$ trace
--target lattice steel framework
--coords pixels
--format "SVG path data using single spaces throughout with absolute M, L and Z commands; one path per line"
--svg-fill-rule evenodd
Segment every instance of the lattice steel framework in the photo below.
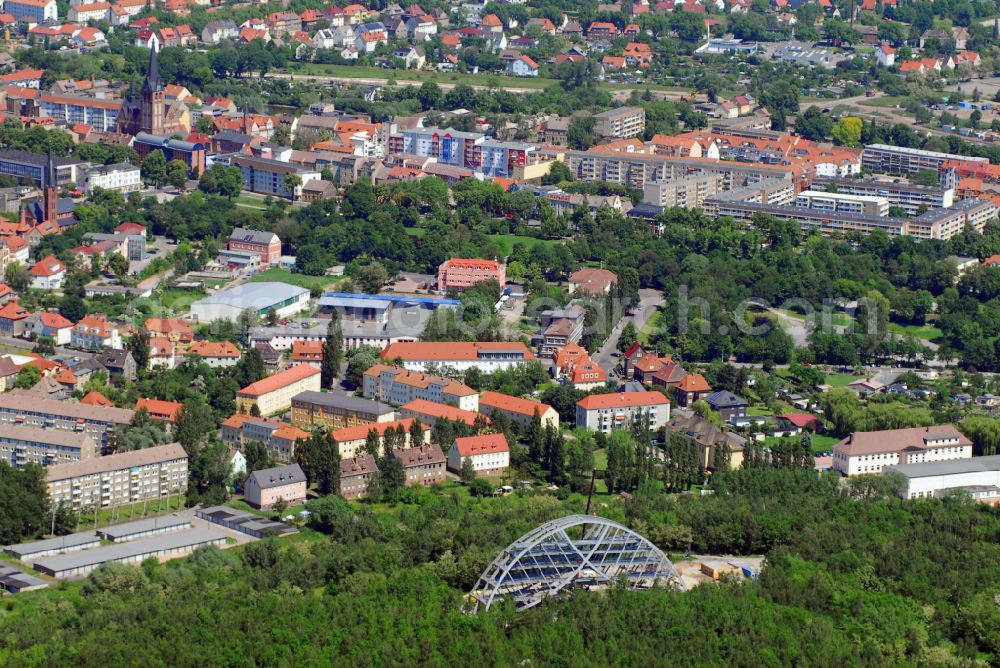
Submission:
M 665 555 L 648 540 L 616 522 L 596 516 L 572 515 L 543 524 L 514 541 L 487 567 L 469 596 L 470 612 L 474 613 L 488 609 L 495 602 L 508 597 L 514 600 L 519 610 L 535 606 L 545 597 L 555 595 L 568 588 L 601 588 L 623 579 L 634 589 L 643 589 L 658 586 L 684 588 L 679 572 Z

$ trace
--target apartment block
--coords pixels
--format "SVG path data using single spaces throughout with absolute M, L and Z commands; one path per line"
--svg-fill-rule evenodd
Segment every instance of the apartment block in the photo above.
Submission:
M 645 110 L 640 107 L 623 107 L 602 112 L 594 115 L 594 131 L 596 135 L 604 139 L 624 139 L 642 135 L 645 128 Z
M 291 401 L 291 420 L 294 424 L 304 428 L 319 426 L 335 429 L 386 422 L 390 422 L 396 417 L 392 407 L 382 403 L 339 394 L 314 391 L 305 391 L 294 396 Z
M 867 145 L 862 154 L 862 168 L 875 172 L 883 172 L 897 174 L 910 174 L 925 170 L 939 171 L 943 163 L 954 161 L 961 163 L 989 164 L 989 158 L 963 156 L 954 154 L 877 144 Z
M 495 281 L 503 288 L 506 282 L 506 265 L 494 260 L 451 258 L 439 265 L 437 285 L 439 290 L 461 290 L 486 281 Z
M 389 456 L 400 461 L 405 469 L 405 486 L 420 484 L 425 486 L 442 483 L 446 480 L 446 458 L 439 446 L 431 444 L 422 446 L 393 451 Z
M 589 395 L 576 403 L 576 425 L 592 431 L 607 433 L 619 429 L 628 429 L 637 420 L 646 421 L 649 429 L 657 430 L 670 420 L 670 402 L 662 393 L 654 392 L 627 392 L 612 394 Z
M 96 447 L 103 448 L 107 446 L 118 426 L 129 424 L 134 416 L 134 411 L 127 409 L 99 406 L 48 399 L 16 390 L 5 394 L 0 394 L 0 430 L 4 431 L 10 427 L 21 425 L 60 431 L 83 433 L 91 438 Z
M 888 216 L 890 204 L 887 198 L 871 195 L 856 195 L 808 190 L 797 194 L 795 206 L 821 211 L 834 212 L 873 216 Z
M 523 428 L 527 428 L 534 419 L 537 413 L 543 426 L 550 425 L 557 429 L 559 428 L 559 415 L 552 406 L 533 400 L 485 390 L 479 398 L 479 410 L 485 415 L 492 417 L 499 413 L 504 414 L 512 424 L 517 424 Z
M 363 395 L 367 398 L 399 405 L 405 404 L 415 399 L 424 399 L 440 403 L 452 404 L 464 410 L 475 411 L 479 409 L 479 397 L 475 390 L 461 382 L 433 375 L 377 364 L 365 372 L 363 379 Z
M 643 186 L 643 202 L 663 207 L 677 207 L 691 209 L 701 207 L 706 198 L 720 193 L 723 189 L 723 176 L 716 174 L 705 174 L 663 182 L 649 183 Z
M 902 208 L 907 215 L 917 215 L 918 209 L 949 208 L 955 203 L 955 190 L 951 188 L 898 183 L 874 180 L 835 178 L 826 178 L 820 177 L 813 180 L 813 187 L 818 190 L 827 190 L 832 186 L 839 193 L 849 195 L 863 195 L 883 197 L 887 199 L 890 205 Z
M 379 454 L 384 454 L 385 433 L 390 429 L 397 430 L 402 427 L 406 434 L 403 440 L 404 448 L 413 448 L 422 446 L 429 442 L 430 436 L 430 427 L 421 423 L 422 439 L 415 441 L 410 437 L 410 431 L 416 420 L 412 418 L 403 419 L 343 428 L 335 430 L 331 433 L 331 437 L 336 441 L 341 458 L 353 458 L 364 453 L 369 434 L 374 431 L 379 440 Z
M 451 368 L 456 371 L 464 371 L 471 368 L 476 368 L 485 373 L 508 369 L 535 360 L 534 354 L 521 342 L 399 342 L 390 345 L 381 352 L 382 360 L 388 361 L 400 359 L 404 369 L 424 371 L 429 365 Z
M 188 455 L 179 444 L 175 443 L 48 467 L 46 477 L 50 498 L 54 506 L 64 503 L 78 511 L 98 507 L 108 507 L 155 500 L 168 495 L 173 496 L 184 494 L 188 481 Z
M 293 397 L 307 391 L 320 392 L 320 370 L 306 365 L 296 365 L 263 379 L 240 390 L 236 397 L 237 413 L 252 414 L 255 406 L 261 416 L 270 416 L 289 410 Z
M 6 426 L 0 429 L 0 461 L 5 461 L 15 468 L 21 468 L 30 463 L 46 466 L 79 461 L 93 457 L 98 454 L 93 439 L 85 432 L 42 428 L 15 424 Z
M 388 136 L 388 155 L 405 155 L 436 158 L 439 163 L 476 170 L 482 166 L 482 145 L 486 140 L 486 135 L 480 133 L 459 131 L 449 128 L 414 128 Z

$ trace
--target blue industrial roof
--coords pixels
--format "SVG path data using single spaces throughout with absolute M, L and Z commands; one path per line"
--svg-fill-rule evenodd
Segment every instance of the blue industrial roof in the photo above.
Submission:
M 445 305 L 456 306 L 460 304 L 460 300 L 442 298 L 381 294 L 375 295 L 355 293 L 326 292 L 319 301 L 319 306 L 329 306 L 337 304 L 334 300 L 357 300 L 386 301 L 396 304 L 405 304 L 427 306 L 431 307 Z

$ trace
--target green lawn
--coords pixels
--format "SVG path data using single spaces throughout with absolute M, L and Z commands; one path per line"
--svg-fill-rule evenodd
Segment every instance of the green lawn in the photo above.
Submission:
M 847 374 L 834 374 L 825 376 L 824 383 L 834 388 L 842 388 L 853 382 L 862 378 L 863 377 Z
M 254 209 L 265 210 L 266 207 L 262 199 L 251 197 L 244 195 L 240 195 L 233 200 L 237 206 Z
M 335 77 L 349 79 L 391 79 L 401 82 L 434 82 L 440 84 L 465 84 L 479 86 L 492 86 L 541 90 L 557 83 L 555 79 L 541 78 L 524 78 L 485 73 L 479 74 L 434 72 L 419 70 L 399 70 L 365 66 L 306 63 L 294 63 L 292 67 L 282 72 L 286 74 L 302 74 Z
M 487 235 L 490 239 L 496 242 L 499 247 L 508 255 L 512 252 L 513 246 L 517 243 L 522 243 L 529 249 L 540 244 L 556 244 L 561 242 L 554 240 L 541 239 L 534 237 L 522 235 L 506 234 L 494 234 L 492 235 Z
M 934 341 L 943 336 L 942 330 L 931 324 L 917 325 L 902 325 L 895 323 L 889 323 L 889 330 L 893 333 L 902 336 L 911 335 L 919 339 L 930 341 Z
M 812 434 L 812 452 L 817 453 L 831 450 L 834 445 L 842 439 L 824 434 Z M 766 446 L 773 446 L 783 439 L 776 437 L 769 437 L 764 439 L 763 444 Z M 798 439 L 802 436 L 791 436 L 790 439 Z
M 415 227 L 406 228 L 406 233 L 419 239 L 425 236 L 427 232 L 426 228 Z
M 286 269 L 270 268 L 256 274 L 249 280 L 253 282 L 280 282 L 319 291 L 335 287 L 341 279 L 327 276 L 312 276 L 293 272 Z
M 113 517 L 113 511 L 109 508 L 99 510 L 97 514 L 98 526 L 102 527 L 114 524 L 119 524 L 136 520 L 143 519 L 143 503 L 138 503 L 133 505 L 120 507 L 117 517 Z M 168 502 L 164 499 L 149 502 L 145 505 L 146 510 L 145 517 L 162 516 L 181 509 L 180 504 L 181 499 L 173 495 Z M 85 513 L 79 514 L 79 530 L 83 531 L 94 528 L 94 512 Z
M 658 309 L 647 321 L 642 328 L 637 334 L 637 339 L 645 345 L 649 345 L 651 336 L 660 326 L 660 322 L 662 315 Z
M 904 107 L 909 100 L 908 96 L 886 96 L 884 97 L 870 98 L 860 103 L 862 106 L 881 107 L 894 107 L 897 105 Z
M 764 406 L 751 406 L 747 408 L 747 416 L 772 416 L 776 414 L 773 411 Z

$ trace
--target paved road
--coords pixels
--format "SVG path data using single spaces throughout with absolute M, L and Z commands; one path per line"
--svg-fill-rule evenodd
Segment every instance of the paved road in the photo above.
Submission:
M 594 361 L 602 368 L 606 370 L 611 377 L 613 368 L 618 364 L 619 358 L 612 355 L 617 351 L 619 339 L 626 324 L 632 322 L 637 332 L 641 331 L 643 327 L 661 305 L 666 304 L 661 291 L 649 289 L 640 289 L 639 294 L 640 300 L 638 305 L 631 316 L 623 317 L 614 328 L 602 347 L 593 357 Z
M 33 350 L 35 343 L 26 339 L 19 338 L 8 336 L 0 336 L 0 351 L 10 353 L 29 353 Z M 69 357 L 79 357 L 83 359 L 92 357 L 92 354 L 63 347 L 55 347 L 56 356 Z

